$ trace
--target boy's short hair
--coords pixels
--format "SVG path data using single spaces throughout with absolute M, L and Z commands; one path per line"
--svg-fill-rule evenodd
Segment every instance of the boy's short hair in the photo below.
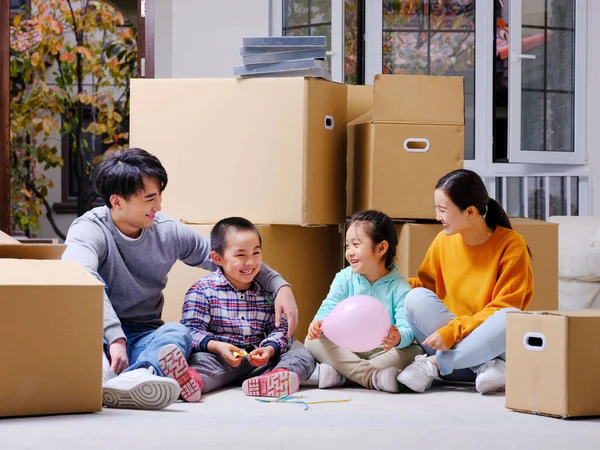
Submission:
M 107 154 L 103 159 L 96 170 L 95 185 L 97 191 L 108 207 L 111 209 L 110 196 L 117 195 L 127 199 L 144 190 L 144 177 L 154 178 L 158 181 L 160 192 L 165 189 L 168 179 L 166 171 L 157 157 L 140 148 L 130 148 Z
M 246 219 L 241 217 L 230 217 L 221 220 L 213 227 L 210 234 L 211 246 L 212 250 L 222 256 L 227 245 L 227 236 L 230 231 L 235 231 L 239 232 L 244 231 L 252 231 L 256 233 L 258 237 L 260 246 L 262 246 L 262 238 L 257 228 L 253 223 Z

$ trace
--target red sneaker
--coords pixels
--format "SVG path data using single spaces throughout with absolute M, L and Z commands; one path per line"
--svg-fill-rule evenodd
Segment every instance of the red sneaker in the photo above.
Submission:
M 188 402 L 196 402 L 200 401 L 203 384 L 203 380 L 197 371 L 189 367 L 185 357 L 179 348 L 172 343 L 161 348 L 159 352 L 159 363 L 165 375 L 177 381 L 180 387 L 180 393 L 184 400 Z
M 299 388 L 299 378 L 297 374 L 286 369 L 277 369 L 259 376 L 248 379 L 243 382 L 242 388 L 244 393 L 249 396 L 273 397 L 277 398 L 295 393 Z

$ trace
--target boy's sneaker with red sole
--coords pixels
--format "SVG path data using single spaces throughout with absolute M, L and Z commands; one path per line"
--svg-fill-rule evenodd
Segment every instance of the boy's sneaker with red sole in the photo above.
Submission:
M 181 395 L 186 402 L 196 402 L 200 401 L 203 385 L 203 381 L 198 372 L 188 366 L 187 360 L 179 348 L 174 344 L 168 344 L 160 349 L 159 354 L 159 363 L 165 375 L 177 381 L 181 390 Z
M 242 388 L 244 393 L 249 396 L 274 397 L 278 398 L 283 396 L 290 395 L 298 391 L 300 383 L 298 375 L 285 369 L 275 369 L 275 370 L 259 376 L 248 379 L 243 382 Z

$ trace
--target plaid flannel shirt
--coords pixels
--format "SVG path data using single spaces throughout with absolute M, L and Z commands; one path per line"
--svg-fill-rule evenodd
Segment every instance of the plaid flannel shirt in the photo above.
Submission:
M 275 327 L 274 295 L 261 289 L 257 282 L 253 281 L 249 290 L 242 292 L 231 286 L 220 268 L 195 283 L 187 292 L 183 307 L 181 323 L 188 327 L 192 336 L 192 349 L 198 351 L 206 351 L 209 340 L 223 341 L 244 349 L 251 346 L 258 347 L 273 346 L 276 357 L 289 350 L 292 339 L 288 340 L 286 336 L 288 327 L 287 322 L 283 316 L 279 327 Z

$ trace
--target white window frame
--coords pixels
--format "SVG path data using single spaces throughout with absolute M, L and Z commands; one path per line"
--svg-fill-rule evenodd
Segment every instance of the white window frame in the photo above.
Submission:
M 575 18 L 575 40 L 574 71 L 575 83 L 574 106 L 574 152 L 546 151 L 521 150 L 521 91 L 522 59 L 530 55 L 522 54 L 522 8 L 523 0 L 510 0 L 509 15 L 509 88 L 508 111 L 509 122 L 508 126 L 509 140 L 508 156 L 510 162 L 545 164 L 587 164 L 586 133 L 586 99 L 587 45 L 587 0 L 580 0 L 576 1 Z

